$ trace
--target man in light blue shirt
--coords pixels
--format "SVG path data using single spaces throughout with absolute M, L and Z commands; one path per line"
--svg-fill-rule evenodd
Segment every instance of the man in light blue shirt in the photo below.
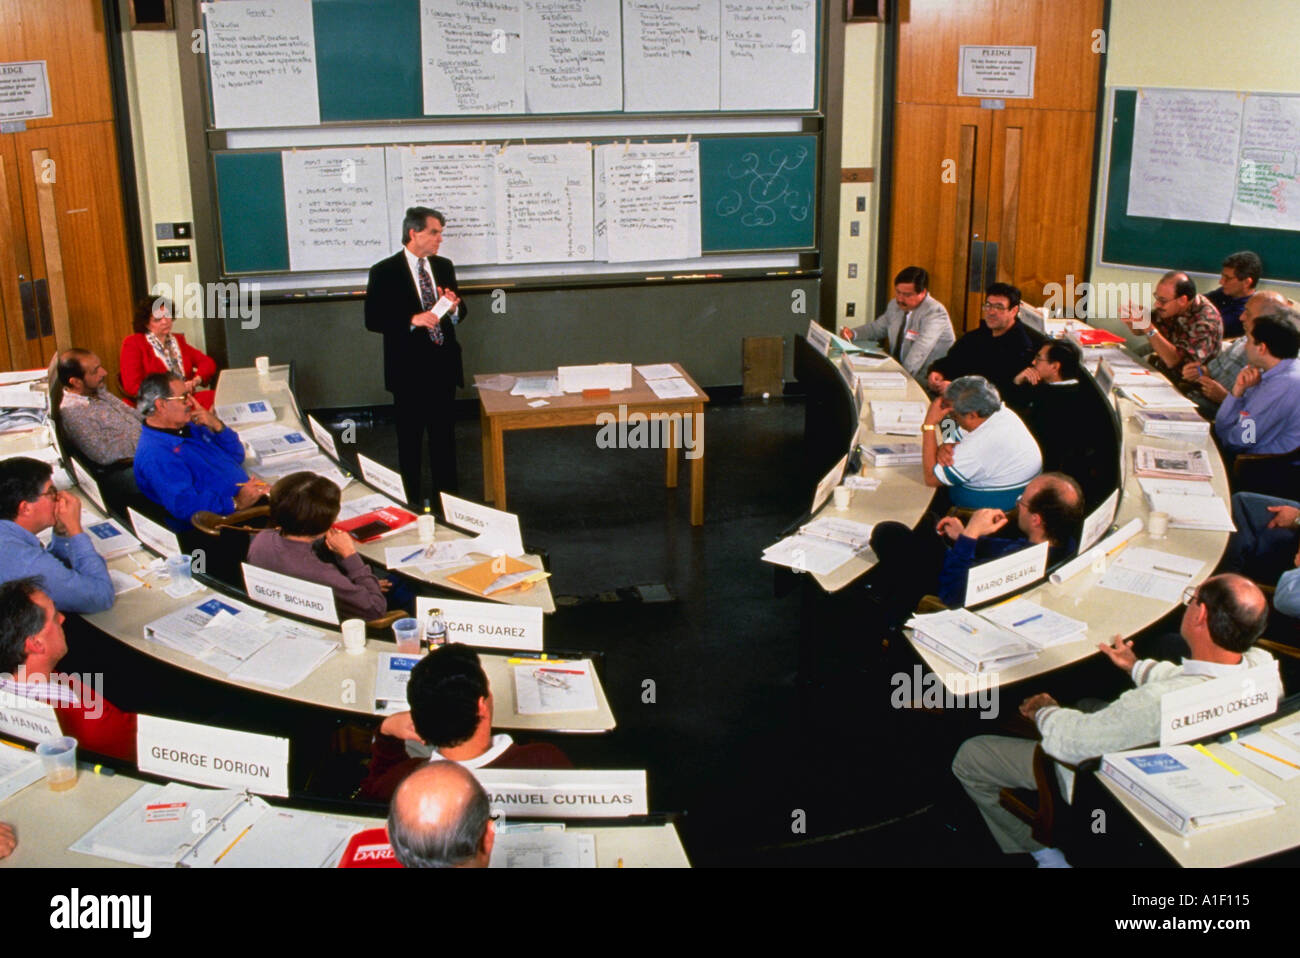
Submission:
M 105 563 L 81 525 L 81 503 L 74 494 L 55 490 L 50 464 L 24 457 L 0 461 L 0 583 L 33 576 L 60 612 L 87 613 L 103 611 L 114 605 L 115 592 Z M 53 542 L 47 551 L 41 544 L 36 533 L 54 528 Z
M 1262 316 L 1255 322 L 1245 345 L 1248 365 L 1239 373 L 1230 393 L 1222 403 L 1215 420 L 1215 432 L 1223 449 L 1229 453 L 1278 454 L 1300 448 L 1300 367 L 1295 360 L 1300 348 L 1300 328 L 1287 318 Z

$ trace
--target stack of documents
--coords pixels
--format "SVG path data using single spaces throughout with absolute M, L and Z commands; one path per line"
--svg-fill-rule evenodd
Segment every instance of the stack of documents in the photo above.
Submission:
M 927 409 L 924 403 L 917 401 L 872 400 L 870 404 L 873 418 L 873 427 L 875 432 L 884 434 L 910 436 L 920 436 Z
M 85 530 L 96 550 L 106 561 L 131 553 L 141 548 L 141 542 L 114 519 L 108 519 L 85 526 Z
M 1195 404 L 1166 381 L 1149 385 L 1124 385 L 1120 387 L 1121 392 L 1141 408 L 1167 410 L 1187 409 L 1194 410 Z
M 1236 531 L 1228 508 L 1223 499 L 1215 494 L 1210 484 L 1200 481 L 1144 478 L 1138 480 L 1152 511 L 1166 512 L 1170 518 L 1169 527 L 1218 531 Z
M 852 559 L 868 550 L 872 526 L 850 520 L 823 518 L 805 525 L 794 535 L 781 540 L 763 551 L 763 561 L 817 574 L 828 574 Z
M 332 461 L 320 453 L 303 458 L 294 457 L 256 467 L 256 471 L 259 477 L 273 484 L 279 479 L 294 472 L 310 472 L 328 480 L 342 490 L 352 481 Z
M 413 547 L 409 545 L 385 547 L 385 564 L 388 569 L 413 568 L 425 571 L 432 571 L 443 568 L 452 568 L 466 564 L 466 556 L 475 550 L 476 538 L 459 538 L 436 541 L 427 545 L 420 545 Z
M 337 861 L 356 824 L 334 816 L 272 807 L 260 797 L 228 789 L 206 789 L 178 783 L 144 785 L 69 848 L 82 853 L 148 867 L 332 867 Z
M 270 403 L 264 399 L 214 407 L 214 411 L 218 418 L 228 426 L 237 427 L 273 422 L 277 419 L 274 410 Z
M 613 392 L 630 389 L 632 384 L 632 365 L 628 363 L 605 363 L 591 365 L 569 366 L 561 366 L 557 368 L 557 377 L 559 388 L 565 393 L 579 393 L 587 389 L 608 389 Z
M 1219 763 L 1206 752 L 1192 745 L 1178 745 L 1167 748 L 1145 748 L 1102 755 L 1101 774 L 1127 791 L 1181 834 L 1189 834 L 1202 828 L 1241 821 L 1270 814 L 1285 802 L 1240 774 Z
M 31 784 L 44 778 L 45 773 L 41 757 L 28 750 L 0 743 L 0 802 Z
M 509 394 L 530 399 L 562 396 L 564 392 L 559 388 L 558 379 L 554 376 L 541 376 L 537 377 L 518 377 Z
M 844 359 L 849 365 L 850 370 L 856 374 L 878 369 L 883 366 L 887 365 L 890 361 L 889 357 L 861 354 L 846 354 Z
M 1135 475 L 1141 477 L 1206 481 L 1210 481 L 1212 477 L 1212 469 L 1206 453 L 1201 450 L 1170 450 L 1147 446 L 1136 446 L 1135 451 Z
M 990 621 L 1022 637 L 1039 649 L 1070 642 L 1083 638 L 1088 628 L 1087 623 L 1055 612 L 1029 600 L 1017 598 L 982 610 L 981 615 Z
M 272 466 L 280 462 L 291 461 L 319 455 L 320 451 L 314 441 L 299 431 L 275 424 L 266 424 L 253 427 L 242 432 L 240 438 L 248 451 L 262 466 Z
M 913 637 L 921 645 L 931 649 L 969 673 L 992 671 L 1024 662 L 1036 657 L 1041 649 L 1025 638 L 1002 628 L 966 609 L 956 609 L 936 613 L 915 615 L 906 624 L 913 629 Z
M 566 831 L 563 823 L 515 824 L 497 827 L 489 868 L 596 868 L 595 836 Z
M 550 573 L 532 566 L 515 557 L 503 555 L 469 567 L 447 577 L 447 581 L 484 597 L 531 589 L 534 584 L 549 577 Z
M 1205 563 L 1202 559 L 1186 557 L 1150 549 L 1130 546 L 1126 548 L 1109 565 L 1098 583 L 1100 587 L 1170 602 L 1179 601 L 1185 588 L 1191 584 Z
M 858 372 L 855 369 L 854 376 L 856 383 L 864 389 L 871 390 L 901 390 L 906 388 L 909 378 L 903 372 L 885 370 Z
M 695 398 L 697 394 L 694 388 L 684 379 L 680 377 L 647 380 L 647 384 L 659 399 Z
M 593 711 L 598 708 L 590 660 L 540 660 L 526 664 L 514 665 L 513 672 L 516 710 L 520 715 L 528 715 L 580 711 Z
M 896 443 L 890 444 L 868 446 L 864 447 L 864 453 L 867 463 L 872 466 L 879 467 L 910 465 L 919 465 L 922 461 L 922 448 L 920 443 Z
M 1166 438 L 1198 441 L 1209 435 L 1210 423 L 1194 410 L 1160 410 L 1138 409 L 1137 419 L 1143 430 L 1144 434 Z

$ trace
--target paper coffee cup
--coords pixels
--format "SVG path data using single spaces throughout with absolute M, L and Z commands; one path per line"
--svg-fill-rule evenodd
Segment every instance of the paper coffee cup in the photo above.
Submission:
M 852 490 L 845 486 L 838 486 L 833 491 L 834 505 L 837 510 L 845 510 L 849 508 L 852 498 Z
M 340 624 L 345 651 L 352 655 L 358 655 L 363 653 L 366 645 L 365 628 L 365 622 L 360 619 L 347 619 Z
M 1148 535 L 1154 538 L 1162 538 L 1167 534 L 1169 526 L 1169 517 L 1168 513 L 1160 511 L 1154 511 L 1148 514 L 1147 523 L 1147 531 Z
M 417 521 L 417 529 L 418 539 L 421 544 L 428 544 L 433 542 L 435 538 L 436 526 L 435 516 L 426 513 L 418 516 Z

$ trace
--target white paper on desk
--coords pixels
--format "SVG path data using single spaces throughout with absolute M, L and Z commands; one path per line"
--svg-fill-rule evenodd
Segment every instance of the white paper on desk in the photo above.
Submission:
M 114 588 L 115 595 L 120 595 L 142 587 L 143 583 L 133 575 L 114 569 L 109 569 L 110 578 Z
M 414 549 L 409 545 L 399 546 L 390 546 L 385 548 L 385 566 L 390 569 L 413 567 L 424 570 L 432 570 L 462 565 L 469 553 L 476 551 L 477 538 L 442 540 Z
M 291 688 L 307 678 L 316 668 L 337 651 L 339 643 L 323 638 L 314 630 L 304 630 L 316 635 L 302 635 L 296 638 L 278 637 L 251 656 L 229 674 L 232 680 L 249 682 L 280 690 Z
M 664 379 L 651 380 L 646 383 L 659 399 L 695 398 L 698 394 L 685 379 L 679 378 Z
M 827 575 L 860 554 L 852 546 L 807 535 L 795 535 L 786 538 L 765 549 L 762 557 L 763 561 L 817 574 Z
M 508 828 L 498 831 L 491 855 L 490 868 L 596 868 L 595 836 L 551 828 L 543 830 L 519 830 Z
M 342 504 L 339 514 L 339 520 L 346 520 L 355 518 L 369 512 L 387 508 L 402 508 L 387 496 L 379 493 L 371 493 L 351 500 Z
M 642 378 L 647 381 L 680 378 L 680 374 L 672 364 L 663 363 L 659 364 L 639 365 L 635 367 L 636 371 L 641 374 Z
M 238 427 L 262 423 L 272 423 L 277 419 L 273 408 L 267 400 L 255 400 L 253 401 L 217 406 L 213 411 L 222 422 L 228 426 Z M 245 438 L 241 432 L 241 439 Z
M 843 485 L 848 488 L 853 490 L 874 491 L 880 487 L 882 480 L 878 478 L 858 476 L 849 476 L 844 478 Z
M 212 645 L 202 634 L 203 627 L 222 610 L 254 625 L 261 625 L 265 619 L 264 613 L 231 599 L 214 597 L 199 602 L 193 603 L 146 624 L 144 628 L 145 638 L 158 641 L 171 648 L 197 657 Z
M 608 389 L 612 391 L 620 391 L 630 389 L 632 367 L 631 363 L 609 363 L 603 364 L 558 367 L 557 372 L 558 387 L 565 393 L 579 393 L 586 389 Z
M 590 660 L 571 660 L 552 665 L 543 661 L 513 666 L 516 712 L 521 715 L 530 715 L 580 711 L 593 711 L 598 708 Z
M 352 481 L 336 466 L 333 461 L 320 454 L 315 454 L 308 457 L 277 462 L 269 465 L 261 464 L 254 467 L 252 471 L 272 485 L 281 478 L 295 472 L 308 472 L 328 480 L 342 490 Z
M 1300 767 L 1290 767 L 1300 765 L 1300 752 L 1270 736 L 1262 733 L 1250 734 L 1226 744 L 1226 748 L 1242 758 L 1263 769 L 1281 780 L 1288 781 L 1300 776 Z
M 491 391 L 508 391 L 513 389 L 516 379 L 513 375 L 506 374 L 495 374 L 481 377 L 473 384 L 474 388 L 485 389 Z
M 0 387 L 0 408 L 35 408 L 44 409 L 46 405 L 47 394 L 44 390 L 39 391 L 31 389 L 28 385 L 5 385 Z
M 1204 565 L 1203 560 L 1142 548 L 1133 547 L 1124 551 L 1111 563 L 1098 583 L 1101 587 L 1171 602 L 1179 601 L 1183 592 Z
M 359 453 L 357 457 L 359 467 L 366 482 L 376 487 L 401 502 L 407 502 L 406 491 L 400 474 Z
M 322 868 L 334 866 L 351 836 L 357 829 L 357 823 L 335 816 L 307 811 L 273 807 L 268 807 L 243 837 L 214 866 L 220 868 Z
M 1099 541 L 1089 549 L 1081 552 L 1077 557 L 1058 569 L 1050 575 L 1049 582 L 1058 585 L 1067 581 L 1111 553 L 1123 548 L 1132 538 L 1142 531 L 1143 525 L 1141 518 L 1134 518 L 1119 529 Z
M 548 401 L 544 399 L 537 399 L 526 404 L 531 408 L 538 408 L 549 405 Z
M 222 610 L 215 615 L 202 629 L 204 639 L 223 652 L 242 662 L 269 642 L 271 637 L 260 630 L 238 621 L 234 615 Z
M 1190 496 L 1182 494 L 1148 493 L 1147 497 L 1151 510 L 1168 513 L 1170 528 L 1234 532 L 1236 528 L 1226 503 L 1219 497 Z
M 878 433 L 911 436 L 920 436 L 927 409 L 924 403 L 917 401 L 872 400 L 870 404 L 872 413 L 874 431 Z
M 44 778 L 44 770 L 41 758 L 33 752 L 0 743 L 0 802 L 29 785 Z
M 332 433 L 312 416 L 308 415 L 306 419 L 310 430 L 318 445 L 336 460 L 340 458 L 337 447 Z
M 1137 481 L 1145 494 L 1149 496 L 1160 495 L 1192 496 L 1200 498 L 1217 497 L 1211 484 L 1203 481 L 1170 479 L 1145 477 L 1138 477 Z
M 75 457 L 69 457 L 71 468 L 77 484 L 82 490 L 102 512 L 107 512 L 104 499 L 98 485 L 88 472 Z
M 380 652 L 377 658 L 376 675 L 374 686 L 375 708 L 382 714 L 390 714 L 405 710 L 407 706 L 407 688 L 411 670 L 421 660 L 421 656 L 398 653 Z
M 1300 748 L 1300 720 L 1281 727 L 1270 728 L 1270 733 L 1278 736 Z
M 559 386 L 557 377 L 551 376 L 543 376 L 539 377 L 519 377 L 511 389 L 510 394 L 530 399 L 546 397 L 555 397 L 562 396 L 563 392 Z
M 980 611 L 980 615 L 1005 629 L 1023 637 L 1039 648 L 1044 648 L 1076 640 L 1086 633 L 1087 623 L 1065 616 L 1025 599 L 1017 598 Z
M 46 380 L 49 374 L 48 369 L 43 368 L 30 370 L 12 371 L 0 373 L 0 385 L 8 386 L 20 383 L 42 380 Z

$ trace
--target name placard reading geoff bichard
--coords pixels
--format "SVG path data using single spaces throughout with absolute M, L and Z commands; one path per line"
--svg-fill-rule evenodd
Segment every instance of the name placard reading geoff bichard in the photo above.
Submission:
M 137 757 L 139 770 L 167 778 L 226 788 L 243 788 L 255 793 L 283 797 L 288 795 L 289 739 L 212 727 L 139 714 L 137 728 Z
M 509 814 L 524 817 L 557 818 L 621 817 L 648 814 L 646 772 L 641 770 L 470 769 L 488 793 L 490 805 Z
M 270 571 L 243 562 L 242 566 L 246 590 L 250 598 L 262 603 L 291 613 L 327 623 L 338 624 L 339 620 L 332 588 Z
M 440 609 L 447 626 L 447 641 L 483 647 L 539 651 L 543 650 L 543 612 L 541 608 L 418 596 L 416 606 L 417 617 L 423 622 L 431 609 Z

